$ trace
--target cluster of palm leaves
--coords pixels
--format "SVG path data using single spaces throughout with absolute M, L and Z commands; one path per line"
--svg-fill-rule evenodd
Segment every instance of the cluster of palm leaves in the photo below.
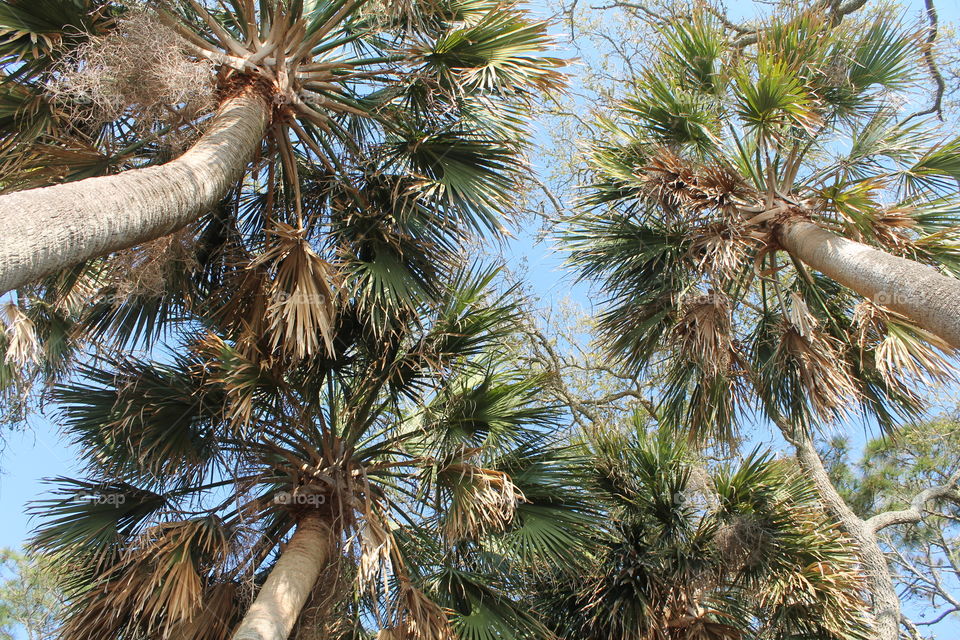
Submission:
M 339 352 L 336 362 L 313 360 L 279 371 L 263 368 L 214 333 L 186 335 L 174 354 L 157 361 L 115 357 L 83 366 L 79 379 L 56 388 L 65 431 L 85 457 L 85 479 L 57 479 L 53 497 L 34 507 L 45 518 L 34 545 L 68 567 L 69 612 L 61 633 L 68 638 L 229 638 L 293 529 L 307 517 L 321 518 L 334 532 L 335 549 L 304 613 L 296 637 L 358 637 L 371 626 L 395 637 L 423 639 L 517 637 L 540 630 L 542 625 L 514 600 L 505 567 L 531 565 L 581 545 L 591 514 L 570 480 L 573 456 L 547 435 L 557 419 L 557 409 L 540 404 L 542 378 L 513 370 L 495 350 L 518 317 L 510 299 L 489 294 L 492 272 L 459 280 L 424 328 L 390 344 L 359 342 Z
M 919 385 L 949 378 L 952 346 L 918 322 L 895 310 L 897 301 L 878 295 L 864 297 L 824 273 L 785 241 L 785 232 L 796 220 L 811 222 L 832 234 L 957 276 L 959 272 L 955 195 L 959 147 L 931 119 L 905 117 L 904 104 L 916 86 L 921 34 L 883 9 L 838 21 L 822 10 L 781 11 L 759 27 L 755 46 L 742 45 L 706 10 L 660 29 L 659 56 L 636 81 L 635 91 L 603 125 L 589 155 L 593 182 L 564 236 L 581 276 L 601 282 L 609 303 L 599 322 L 609 345 L 635 370 L 656 373 L 664 421 L 687 426 L 703 438 L 733 439 L 736 422 L 758 405 L 765 416 L 801 427 L 835 418 L 856 406 L 886 425 L 920 407 Z
M 789 460 L 777 460 L 756 451 L 736 465 L 708 465 L 697 458 L 671 428 L 653 432 L 639 419 L 622 432 L 596 434 L 590 440 L 582 478 L 610 521 L 598 533 L 580 576 L 555 575 L 552 580 L 539 580 L 535 597 L 553 629 L 563 638 L 662 640 L 737 640 L 745 638 L 872 638 L 865 606 L 857 595 L 861 578 L 846 539 L 821 510 L 813 487 Z

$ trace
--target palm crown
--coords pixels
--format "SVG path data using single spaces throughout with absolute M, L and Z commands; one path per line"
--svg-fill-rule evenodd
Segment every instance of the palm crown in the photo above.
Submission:
M 899 102 L 915 85 L 920 39 L 885 10 L 837 22 L 810 9 L 769 19 L 751 46 L 727 37 L 719 21 L 702 12 L 661 29 L 657 57 L 612 119 L 601 121 L 598 139 L 589 152 L 592 182 L 564 236 L 572 262 L 584 277 L 602 281 L 609 303 L 599 322 L 609 344 L 632 367 L 657 371 L 662 393 L 662 419 L 673 425 L 686 424 L 700 434 L 731 438 L 734 418 L 757 399 L 765 415 L 797 425 L 831 419 L 856 404 L 885 424 L 920 405 L 915 384 L 947 376 L 950 367 L 942 355 L 953 347 L 909 313 L 926 308 L 940 310 L 932 290 L 909 290 L 914 271 L 954 292 L 960 272 L 954 204 L 950 199 L 958 173 L 957 141 L 945 140 L 930 120 L 903 118 Z M 916 303 L 910 310 L 868 283 L 881 277 L 901 281 Z
M 529 566 L 564 556 L 581 543 L 591 514 L 570 481 L 571 454 L 553 445 L 546 432 L 558 417 L 556 410 L 539 404 L 541 378 L 512 370 L 494 350 L 517 317 L 512 302 L 487 291 L 494 272 L 463 276 L 421 332 L 412 331 L 392 346 L 357 343 L 342 351 L 340 361 L 324 370 L 311 363 L 274 372 L 260 367 L 212 332 L 189 340 L 187 353 L 162 363 L 123 358 L 84 367 L 82 378 L 58 389 L 66 430 L 84 455 L 90 475 L 84 480 L 57 479 L 57 496 L 35 506 L 44 519 L 34 544 L 71 569 L 65 585 L 71 604 L 63 631 L 67 638 L 229 637 L 249 605 L 252 591 L 283 560 L 289 532 L 322 522 L 330 539 L 326 569 L 298 623 L 304 638 L 320 632 L 351 637 L 372 626 L 390 638 L 506 637 L 546 631 L 513 596 L 503 566 Z
M 591 435 L 583 471 L 583 484 L 608 518 L 604 527 L 598 527 L 592 550 L 578 574 L 540 583 L 536 598 L 552 629 L 562 638 L 665 640 L 736 640 L 742 638 L 787 638 L 850 639 L 871 637 L 864 603 L 857 594 L 861 586 L 856 557 L 845 538 L 821 510 L 814 489 L 787 460 L 775 460 L 756 451 L 738 463 L 711 467 L 696 459 L 673 430 L 648 431 L 645 422 L 637 420 L 622 431 Z
M 414 317 L 423 301 L 436 298 L 460 264 L 465 245 L 476 233 L 499 233 L 511 210 L 510 197 L 523 172 L 524 111 L 533 91 L 558 84 L 557 61 L 539 53 L 548 41 L 545 23 L 528 19 L 519 9 L 492 2 L 415 3 L 315 2 L 159 3 L 152 12 L 115 3 L 50 0 L 42 3 L 8 2 L 0 10 L 8 117 L 4 122 L 4 187 L 14 189 L 65 180 L 84 186 L 86 176 L 156 165 L 168 158 L 170 144 L 188 144 L 197 129 L 215 129 L 220 115 L 197 109 L 198 95 L 180 92 L 177 71 L 205 82 L 222 104 L 243 99 L 268 109 L 265 127 L 236 159 L 241 168 L 224 192 L 202 207 L 197 221 L 170 235 L 60 271 L 36 285 L 21 288 L 1 340 L 5 355 L 0 373 L 15 418 L 34 376 L 49 378 L 61 370 L 85 338 L 125 346 L 146 346 L 201 305 L 200 313 L 223 319 L 225 336 L 255 360 L 302 359 L 337 351 L 333 338 L 338 323 L 382 334 Z M 159 38 L 167 53 L 140 65 L 145 38 Z M 144 104 L 141 85 L 151 83 L 173 103 Z M 203 200 L 199 192 L 185 194 L 190 202 Z

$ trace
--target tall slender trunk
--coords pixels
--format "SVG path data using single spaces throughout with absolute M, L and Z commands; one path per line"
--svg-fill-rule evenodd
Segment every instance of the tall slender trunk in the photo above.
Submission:
M 778 424 L 786 439 L 794 445 L 801 468 L 813 483 L 824 506 L 838 521 L 856 545 L 867 590 L 870 598 L 876 640 L 899 640 L 900 600 L 897 594 L 885 555 L 880 547 L 873 527 L 853 512 L 833 484 L 819 454 L 810 438 L 805 436 L 795 436 L 786 424 Z
M 893 255 L 836 235 L 804 220 L 787 221 L 776 231 L 780 245 L 796 258 L 849 288 L 885 307 L 902 314 L 954 347 L 960 348 L 960 279 L 943 275 L 933 267 Z
M 88 259 L 163 236 L 185 226 L 213 208 L 241 176 L 246 166 L 259 148 L 270 119 L 270 104 L 252 88 L 240 94 L 225 100 L 213 118 L 209 129 L 194 146 L 179 157 L 163 165 L 126 171 L 116 175 L 90 178 L 70 183 L 12 193 L 0 197 L 0 293 L 25 285 L 53 272 Z
M 232 636 L 232 640 L 287 640 L 322 570 L 338 550 L 339 537 L 336 530 L 327 519 L 318 514 L 309 514 L 300 520 L 294 533 L 248 611 Z

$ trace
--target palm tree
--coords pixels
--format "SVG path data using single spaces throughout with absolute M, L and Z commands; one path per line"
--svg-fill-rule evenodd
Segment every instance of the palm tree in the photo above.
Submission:
M 856 557 L 837 528 L 820 509 L 814 489 L 789 460 L 775 460 L 756 451 L 736 465 L 704 466 L 686 447 L 681 436 L 670 429 L 648 432 L 645 422 L 638 420 L 621 432 L 596 433 L 589 438 L 589 461 L 582 470 L 584 483 L 609 518 L 595 533 L 596 542 L 579 574 L 538 583 L 537 606 L 560 638 L 599 640 L 722 640 L 791 638 L 846 639 L 871 637 L 865 603 L 857 595 L 861 584 Z
M 306 122 L 288 128 L 312 141 L 290 138 L 289 148 L 268 137 L 243 177 L 197 221 L 176 233 L 59 271 L 17 291 L 16 304 L 8 307 L 0 340 L 0 380 L 5 420 L 19 422 L 89 345 L 102 349 L 147 348 L 198 313 L 223 319 L 224 331 L 254 359 L 302 358 L 337 347 L 329 338 L 340 313 L 353 319 L 356 330 L 386 332 L 416 316 L 422 303 L 437 298 L 462 262 L 466 243 L 479 233 L 498 234 L 512 209 L 512 196 L 524 174 L 522 113 L 528 97 L 524 82 L 553 82 L 557 76 L 535 52 L 545 41 L 543 25 L 503 11 L 494 3 L 472 2 L 462 6 L 428 3 L 436 12 L 430 29 L 448 31 L 442 54 L 432 54 L 421 69 L 396 82 L 364 99 L 369 118 L 350 111 L 332 119 L 329 133 Z M 122 13 L 106 5 L 96 12 L 87 4 L 59 13 L 60 0 L 0 6 L 0 19 L 9 21 L 7 38 L 20 44 L 16 54 L 25 60 L 14 96 L 31 96 L 35 110 L 17 101 L 6 124 L 12 129 L 0 150 L 11 188 L 31 187 L 63 179 L 75 181 L 96 173 L 124 171 L 164 161 L 172 145 L 189 143 L 191 132 L 210 118 L 185 123 L 168 109 L 138 103 L 124 93 L 105 105 L 72 106 L 43 92 L 44 86 L 68 84 L 65 100 L 104 90 L 103 82 L 83 93 L 91 60 L 108 60 L 98 67 L 120 74 L 125 59 L 160 46 L 154 40 L 166 33 L 160 15 Z M 362 20 L 372 20 L 369 7 L 341 26 L 359 38 L 372 37 Z M 351 91 L 373 91 L 379 80 L 362 78 L 344 82 Z M 345 37 L 341 44 L 366 61 L 370 48 Z M 41 36 L 61 15 L 69 37 Z M 164 59 L 192 69 L 198 62 L 167 52 Z M 88 118 L 109 107 L 111 121 L 93 126 Z M 192 102 L 180 95 L 177 114 Z M 455 98 L 446 89 L 458 85 Z M 533 69 L 542 62 L 542 77 Z
M 859 398 L 877 412 L 884 396 L 907 398 L 909 387 L 897 383 L 897 376 L 937 368 L 936 350 L 957 343 L 943 324 L 927 322 L 957 285 L 956 224 L 950 202 L 958 145 L 937 140 L 936 128 L 925 122 L 899 123 L 892 92 L 910 86 L 917 39 L 886 16 L 831 25 L 810 12 L 773 19 L 754 50 L 733 51 L 708 15 L 668 28 L 663 34 L 664 55 L 638 82 L 637 94 L 621 105 L 620 119 L 593 148 L 591 167 L 595 178 L 581 214 L 573 218 L 567 238 L 573 263 L 584 276 L 604 281 L 613 306 L 603 325 L 613 344 L 634 366 L 649 362 L 651 353 L 682 338 L 687 357 L 707 373 L 700 393 L 722 398 L 730 340 L 746 353 L 730 365 L 753 373 L 776 400 L 767 410 L 800 419 L 802 399 L 797 392 L 807 386 L 813 411 L 828 414 L 845 395 Z M 861 287 L 851 270 L 899 280 L 896 287 Z M 825 260 L 826 248 L 855 247 L 863 259 Z M 801 359 L 808 373 L 785 377 L 775 363 Z M 934 300 L 922 314 L 907 307 L 925 296 Z M 916 274 L 929 273 L 947 289 L 925 286 Z M 860 346 L 861 354 L 844 353 L 836 342 Z M 730 323 L 757 327 L 749 336 Z M 914 271 L 890 271 L 890 264 L 906 265 Z M 716 402 L 720 422 L 726 402 Z M 952 306 L 941 315 L 957 317 Z M 861 357 L 874 350 L 879 358 Z
M 330 175 L 345 176 L 371 164 L 371 147 L 392 147 L 424 184 L 452 201 L 477 195 L 486 206 L 504 199 L 503 186 L 488 176 L 499 168 L 497 154 L 474 156 L 478 150 L 501 150 L 516 159 L 523 134 L 522 105 L 535 94 L 560 85 L 559 61 L 541 54 L 548 41 L 545 23 L 531 20 L 518 8 L 491 0 L 386 3 L 369 0 L 232 0 L 226 3 L 203 0 L 164 0 L 144 8 L 113 0 L 5 0 L 0 6 L 0 65 L 3 75 L 1 184 L 10 193 L 0 198 L 5 240 L 0 250 L 0 292 L 17 288 L 63 268 L 176 232 L 215 208 L 227 193 L 251 179 L 272 185 L 282 179 L 299 198 L 297 154 Z M 497 225 L 484 211 L 472 211 L 474 223 Z M 173 148 L 196 138 L 185 152 L 167 162 Z
M 158 363 L 126 357 L 85 365 L 82 377 L 57 389 L 66 430 L 83 453 L 90 476 L 82 480 L 57 478 L 57 496 L 35 507 L 45 520 L 33 543 L 72 571 L 64 586 L 69 600 L 63 638 L 258 638 L 360 637 L 373 626 L 383 638 L 496 638 L 498 629 L 514 629 L 526 636 L 543 632 L 542 625 L 491 576 L 506 563 L 544 562 L 584 543 L 581 534 L 592 519 L 569 480 L 570 453 L 553 446 L 547 432 L 558 418 L 556 410 L 539 402 L 542 381 L 536 374 L 514 371 L 495 351 L 518 317 L 510 292 L 499 297 L 488 290 L 495 271 L 463 275 L 422 329 L 391 337 L 373 336 L 352 342 L 332 363 L 323 356 L 275 370 L 245 358 L 242 351 L 213 332 L 188 337 L 186 348 Z
M 718 20 L 702 12 L 661 29 L 660 55 L 636 81 L 636 91 L 603 126 L 603 134 L 590 151 L 591 186 L 566 235 L 571 261 L 584 277 L 599 281 L 610 298 L 599 324 L 608 344 L 634 372 L 653 371 L 661 394 L 660 417 L 667 425 L 688 427 L 699 441 L 736 442 L 735 418 L 750 418 L 755 408 L 779 426 L 818 489 L 821 498 L 859 546 L 874 606 L 878 637 L 893 640 L 898 634 L 899 604 L 874 531 L 851 511 L 831 484 L 811 439 L 811 427 L 859 408 L 886 428 L 920 411 L 922 385 L 948 379 L 953 371 L 946 358 L 959 343 L 956 309 L 960 308 L 955 196 L 960 144 L 942 137 L 933 121 L 903 117 L 897 101 L 915 87 L 922 40 L 887 12 L 857 13 L 839 23 L 811 9 L 772 16 L 751 42 L 730 41 Z

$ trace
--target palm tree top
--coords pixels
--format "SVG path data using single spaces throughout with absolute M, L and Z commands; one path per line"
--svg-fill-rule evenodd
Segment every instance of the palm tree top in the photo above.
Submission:
M 339 562 L 316 588 L 334 600 L 332 617 L 313 622 L 303 613 L 301 625 L 332 623 L 339 616 L 353 625 L 380 628 L 404 637 L 441 640 L 482 621 L 481 639 L 497 628 L 543 629 L 512 596 L 507 578 L 497 578 L 497 567 L 551 562 L 585 541 L 584 532 L 593 517 L 570 478 L 574 455 L 549 435 L 560 415 L 556 408 L 541 403 L 543 378 L 515 370 L 498 349 L 518 317 L 514 301 L 489 290 L 493 272 L 465 273 L 423 324 L 395 344 L 359 340 L 342 349 L 336 363 L 302 362 L 265 370 L 215 334 L 190 336 L 186 353 L 164 363 L 125 356 L 91 363 L 78 378 L 57 388 L 65 431 L 82 451 L 88 476 L 82 479 L 55 478 L 55 495 L 34 507 L 44 519 L 34 543 L 74 570 L 63 584 L 72 600 L 64 630 L 65 638 L 139 637 L 142 632 L 166 637 L 227 638 L 250 603 L 252 588 L 268 574 L 292 529 L 313 514 L 327 519 L 335 532 Z M 330 583 L 342 581 L 341 591 L 331 595 Z
M 897 300 L 863 299 L 784 249 L 786 228 L 808 221 L 836 236 L 929 266 L 953 278 L 960 275 L 955 199 L 959 145 L 930 119 L 908 117 L 902 102 L 919 85 L 922 35 L 885 9 L 854 14 L 840 22 L 809 8 L 768 17 L 752 44 L 730 39 L 719 20 L 704 10 L 660 28 L 656 55 L 612 116 L 599 121 L 596 140 L 588 151 L 591 181 L 563 237 L 581 277 L 602 281 L 609 302 L 600 322 L 608 344 L 636 368 L 653 367 L 663 390 L 663 419 L 729 439 L 735 415 L 748 415 L 753 404 L 771 418 L 803 426 L 830 420 L 856 406 L 886 424 L 917 409 L 921 400 L 914 386 L 948 377 L 953 346 L 897 311 Z

